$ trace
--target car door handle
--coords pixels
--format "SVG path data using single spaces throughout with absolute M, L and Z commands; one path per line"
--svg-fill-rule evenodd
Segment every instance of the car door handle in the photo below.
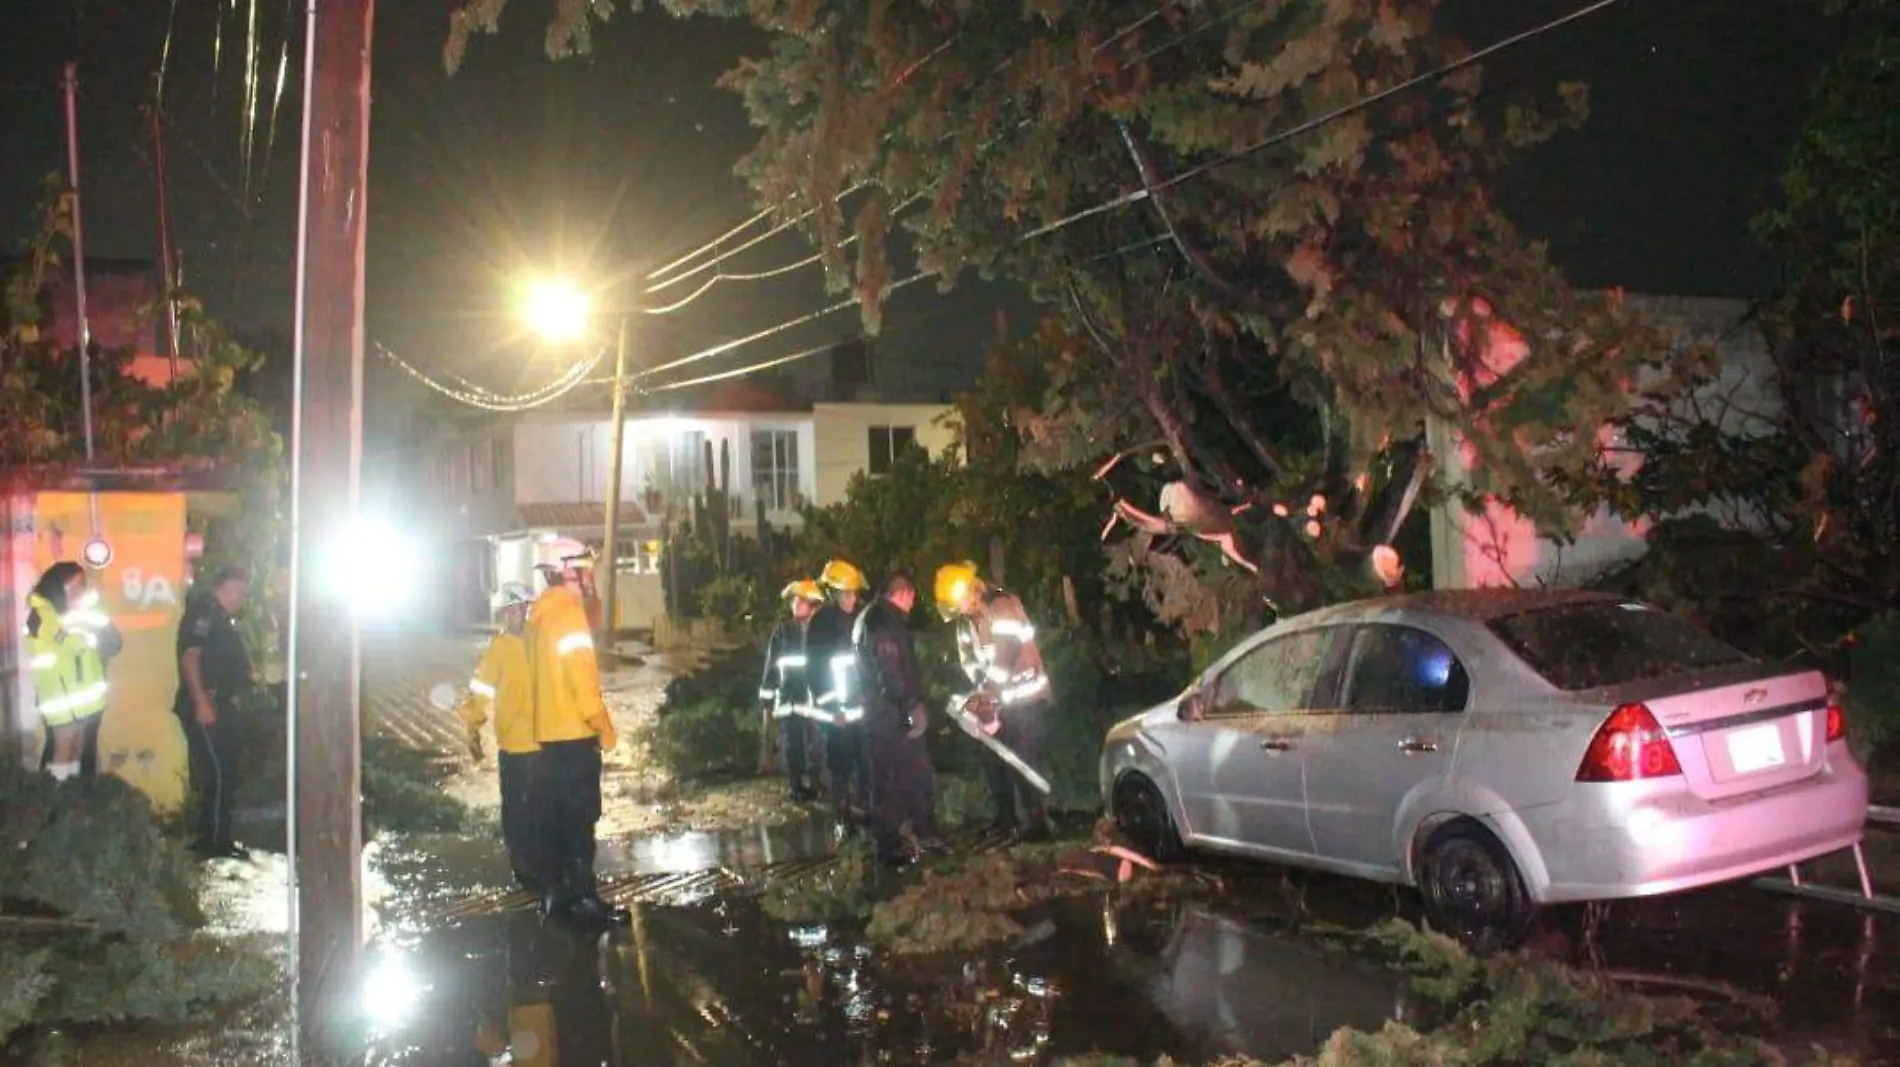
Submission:
M 1416 738 L 1408 738 L 1399 742 L 1400 751 L 1407 753 L 1432 753 L 1438 750 L 1437 742 Z
M 1260 741 L 1260 748 L 1264 750 L 1278 752 L 1290 751 L 1295 747 L 1292 739 L 1282 738 L 1272 738 Z

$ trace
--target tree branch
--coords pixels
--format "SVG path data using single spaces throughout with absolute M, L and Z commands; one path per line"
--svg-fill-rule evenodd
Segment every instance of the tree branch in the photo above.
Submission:
M 1177 226 L 1158 188 L 1160 180 L 1149 155 L 1125 122 L 1118 120 L 1116 124 L 1149 200 L 1178 252 L 1203 280 L 1225 296 L 1250 310 L 1264 312 L 1269 310 L 1263 299 L 1223 277 L 1204 253 L 1189 242 Z

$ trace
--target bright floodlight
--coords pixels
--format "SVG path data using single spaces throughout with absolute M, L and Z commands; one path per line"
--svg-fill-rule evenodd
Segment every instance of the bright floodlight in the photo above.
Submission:
M 563 281 L 542 281 L 535 284 L 530 292 L 526 312 L 529 324 L 549 341 L 571 341 L 582 335 L 587 328 L 590 311 L 589 296 L 570 283 Z

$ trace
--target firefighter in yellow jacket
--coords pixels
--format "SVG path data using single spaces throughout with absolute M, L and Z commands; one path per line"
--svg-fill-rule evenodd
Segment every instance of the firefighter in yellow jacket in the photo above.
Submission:
M 960 664 L 974 688 L 971 705 L 978 718 L 998 727 L 993 736 L 1046 778 L 1043 755 L 1053 694 L 1032 626 L 1019 597 L 981 581 L 973 563 L 965 562 L 942 566 L 935 577 L 935 600 L 944 618 L 956 622 Z M 989 754 L 985 769 L 994 810 L 993 832 L 1020 832 L 1030 841 L 1050 838 L 1043 795 L 1020 777 L 1006 762 Z
M 458 712 L 467 727 L 470 753 L 478 761 L 482 759 L 482 731 L 493 714 L 500 782 L 502 835 L 518 887 L 544 893 L 542 879 L 546 863 L 540 857 L 545 834 L 538 819 L 544 759 L 535 735 L 527 646 L 522 635 L 534 596 L 524 584 L 511 582 L 504 585 L 497 600 L 501 629 L 481 656 Z
M 47 568 L 29 595 L 25 650 L 39 713 L 48 735 L 44 763 L 45 771 L 61 781 L 79 773 L 89 744 L 96 746 L 96 730 L 109 702 L 104 662 L 116 649 L 117 633 L 97 608 L 97 595 L 89 590 L 84 570 L 76 563 L 64 561 Z
M 613 750 L 618 740 L 602 695 L 595 647 L 582 597 L 556 569 L 545 568 L 548 587 L 531 608 L 524 633 L 528 663 L 535 741 L 541 748 L 546 786 L 541 805 L 545 866 L 542 881 L 546 914 L 566 913 L 585 922 L 625 922 L 627 910 L 610 906 L 598 894 L 594 870 L 595 826 L 601 814 L 601 780 L 604 752 Z

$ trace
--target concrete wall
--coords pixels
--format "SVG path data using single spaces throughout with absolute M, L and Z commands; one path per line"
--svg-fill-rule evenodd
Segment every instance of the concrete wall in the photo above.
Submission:
M 1493 500 L 1480 515 L 1472 515 L 1458 502 L 1439 507 L 1431 516 L 1434 585 L 1440 588 L 1499 586 L 1576 585 L 1640 556 L 1646 549 L 1647 525 L 1626 523 L 1602 511 L 1584 519 L 1570 545 L 1539 537 L 1531 524 Z M 1748 304 L 1738 299 L 1631 295 L 1626 302 L 1672 335 L 1716 344 L 1724 364 L 1717 381 L 1695 395 L 1695 414 L 1719 423 L 1730 434 L 1766 433 L 1781 404 L 1773 385 L 1774 360 L 1759 329 L 1747 320 Z M 1430 445 L 1448 482 L 1457 482 L 1469 474 L 1455 428 L 1440 425 L 1429 428 Z M 1624 475 L 1633 474 L 1638 461 L 1633 459 L 1624 465 Z M 1605 444 L 1615 448 L 1621 441 L 1606 432 Z
M 954 438 L 951 429 L 937 421 L 951 409 L 943 404 L 816 404 L 812 415 L 816 453 L 816 504 L 824 506 L 844 501 L 851 476 L 870 467 L 870 434 L 873 427 L 908 427 L 914 431 L 916 443 L 934 456 L 941 455 Z

